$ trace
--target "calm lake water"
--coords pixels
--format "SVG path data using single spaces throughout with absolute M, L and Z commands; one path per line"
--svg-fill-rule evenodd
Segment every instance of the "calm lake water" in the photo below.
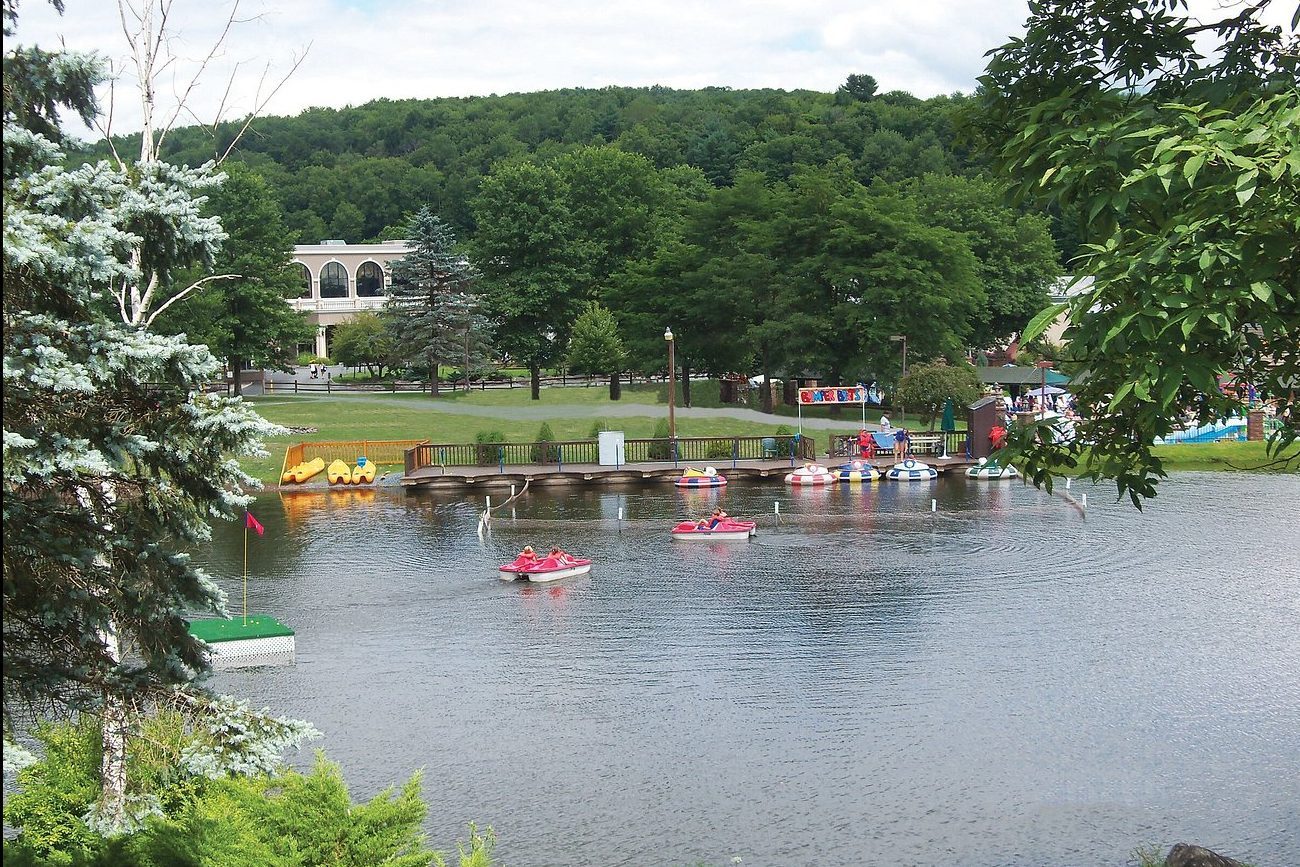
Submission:
M 666 488 L 530 490 L 481 542 L 475 531 L 481 497 L 384 491 L 263 495 L 253 507 L 267 534 L 251 541 L 250 609 L 273 614 L 297 629 L 296 666 L 219 673 L 213 686 L 316 724 L 359 800 L 423 768 L 432 843 L 446 851 L 471 819 L 496 828 L 502 865 L 827 865 L 831 864 L 1120 865 L 1142 844 L 1194 841 L 1261 866 L 1300 864 L 1300 478 L 1186 473 L 1143 512 L 1092 489 L 1086 517 L 1066 500 L 1015 482 L 890 483 L 819 490 L 733 484 L 719 493 Z M 494 570 L 526 544 L 563 547 L 597 562 L 592 574 L 551 587 L 500 582 Z M 678 516 L 702 514 L 714 505 L 760 520 L 759 536 L 743 543 L 673 543 L 667 531 Z M 239 605 L 242 533 L 224 524 L 201 559 Z

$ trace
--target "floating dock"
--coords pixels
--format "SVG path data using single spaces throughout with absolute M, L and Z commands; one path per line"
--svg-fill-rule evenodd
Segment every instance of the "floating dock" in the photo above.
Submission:
M 227 619 L 215 618 L 196 619 L 189 622 L 189 633 L 209 645 L 209 660 L 214 669 L 221 670 L 264 665 L 289 665 L 295 662 L 295 631 L 267 614 Z

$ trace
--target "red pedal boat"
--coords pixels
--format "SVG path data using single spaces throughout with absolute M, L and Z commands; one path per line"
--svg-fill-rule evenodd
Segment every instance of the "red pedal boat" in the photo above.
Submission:
M 722 520 L 711 529 L 706 526 L 701 526 L 696 522 L 688 521 L 680 523 L 671 531 L 673 539 L 694 540 L 744 540 L 756 534 L 756 523 L 752 521 L 738 521 L 727 518 Z
M 528 558 L 520 557 L 510 563 L 499 567 L 499 577 L 503 580 L 526 580 L 537 583 L 554 581 L 566 578 L 589 573 L 592 565 L 592 560 L 575 558 L 565 555 L 560 557 L 549 556 L 538 558 Z

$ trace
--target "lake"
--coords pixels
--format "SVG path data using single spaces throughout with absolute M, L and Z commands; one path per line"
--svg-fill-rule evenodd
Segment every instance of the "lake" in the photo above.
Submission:
M 251 540 L 250 610 L 272 614 L 297 629 L 297 665 L 218 673 L 213 686 L 315 724 L 359 800 L 423 768 L 432 844 L 447 852 L 471 819 L 497 829 L 499 862 L 512 866 L 571 865 L 1125 864 L 1139 844 L 1193 841 L 1260 865 L 1300 864 L 1300 479 L 1296 476 L 1184 474 L 1142 512 L 1090 487 L 1086 515 L 1066 499 L 1016 482 L 941 481 L 795 490 L 772 484 L 684 492 L 668 487 L 532 489 L 499 514 L 486 538 L 475 533 L 482 496 L 387 490 L 262 495 L 252 507 L 267 533 Z M 494 571 L 527 543 L 593 558 L 593 573 L 552 586 L 501 582 Z M 760 523 L 749 542 L 673 543 L 667 532 L 678 517 L 701 515 L 716 505 Z M 242 528 L 223 524 L 200 559 L 239 604 Z

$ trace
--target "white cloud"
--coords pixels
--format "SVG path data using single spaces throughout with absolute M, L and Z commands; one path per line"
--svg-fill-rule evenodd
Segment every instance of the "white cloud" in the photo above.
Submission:
M 294 56 L 311 43 L 306 60 L 269 105 L 267 114 L 294 114 L 309 106 L 345 107 L 380 98 L 428 98 L 614 85 L 714 86 L 833 90 L 852 72 L 874 75 L 883 91 L 904 90 L 921 97 L 973 88 L 985 64 L 984 53 L 1020 31 L 1027 13 L 1025 0 L 805 0 L 661 0 L 657 2 L 566 0 L 242 0 L 239 17 L 254 19 L 237 26 L 232 40 L 191 100 L 199 119 L 212 119 L 232 70 L 240 63 L 232 98 L 238 110 L 249 110 L 263 65 L 270 63 L 272 79 L 288 70 Z M 123 63 L 129 52 L 112 0 L 67 0 L 62 19 L 44 1 L 30 0 L 20 7 L 18 40 L 52 47 L 61 34 L 70 48 L 95 51 Z M 173 0 L 174 52 L 196 61 L 214 41 L 230 4 Z M 138 129 L 139 109 L 122 103 L 120 87 L 114 130 Z

